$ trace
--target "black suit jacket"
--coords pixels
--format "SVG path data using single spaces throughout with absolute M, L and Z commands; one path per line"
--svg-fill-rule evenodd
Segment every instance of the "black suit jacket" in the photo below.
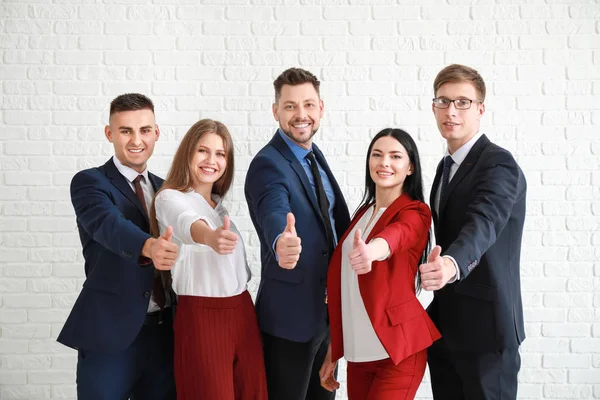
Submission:
M 450 350 L 484 352 L 516 347 L 525 339 L 520 279 L 520 256 L 522 235 L 525 216 L 526 184 L 525 177 L 511 154 L 482 135 L 474 145 L 448 185 L 440 201 L 439 213 L 433 212 L 436 241 L 442 248 L 442 254 L 452 256 L 460 268 L 460 280 L 436 291 L 428 310 L 432 319 L 440 330 Z M 430 198 L 432 205 L 441 177 L 442 167 L 439 163 Z
M 140 265 L 141 250 L 145 241 L 150 237 L 148 216 L 141 203 L 125 178 L 119 172 L 111 158 L 105 165 L 78 172 L 71 181 L 71 198 L 75 211 L 85 262 L 86 281 L 57 340 L 62 343 L 73 348 L 110 353 L 118 352 L 128 347 L 140 332 L 147 312 L 154 275 L 153 264 Z M 163 180 L 149 172 L 149 178 L 155 191 L 161 187 Z

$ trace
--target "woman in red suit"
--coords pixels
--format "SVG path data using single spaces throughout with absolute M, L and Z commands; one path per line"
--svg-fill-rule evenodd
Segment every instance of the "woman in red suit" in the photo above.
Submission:
M 418 265 L 426 259 L 431 221 L 430 209 L 424 202 L 420 161 L 416 145 L 409 134 L 399 129 L 388 128 L 380 132 L 373 138 L 367 153 L 365 192 L 361 205 L 356 212 L 350 226 L 340 241 L 330 261 L 327 286 L 331 336 L 331 343 L 320 374 L 322 386 L 331 391 L 340 387 L 333 374 L 338 360 L 344 356 L 348 362 L 347 374 L 348 396 L 349 400 L 362 400 L 413 399 L 424 374 L 426 363 L 426 348 L 441 336 L 415 295 L 419 285 L 417 275 Z

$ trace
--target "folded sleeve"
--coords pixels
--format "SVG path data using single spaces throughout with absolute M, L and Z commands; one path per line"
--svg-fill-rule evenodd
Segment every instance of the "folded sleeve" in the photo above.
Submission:
M 187 194 L 171 189 L 166 189 L 161 191 L 157 194 L 155 199 L 156 217 L 159 223 L 163 226 L 172 226 L 173 230 L 173 236 L 184 244 L 205 246 L 195 242 L 192 237 L 191 228 L 193 223 L 199 220 L 203 220 L 213 230 L 217 228 L 211 222 L 207 216 L 205 210 L 199 209 L 194 209 L 187 198 Z

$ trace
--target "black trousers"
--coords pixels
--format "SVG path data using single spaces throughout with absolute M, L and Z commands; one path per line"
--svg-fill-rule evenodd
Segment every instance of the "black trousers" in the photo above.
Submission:
M 267 334 L 262 333 L 269 400 L 333 400 L 336 392 L 330 392 L 322 388 L 320 384 L 319 372 L 326 354 L 330 341 L 329 328 L 325 320 L 314 338 L 305 343 L 294 342 Z
M 454 352 L 448 349 L 443 338 L 434 343 L 428 350 L 428 361 L 434 400 L 517 400 L 517 377 L 521 363 L 518 347 L 483 353 Z

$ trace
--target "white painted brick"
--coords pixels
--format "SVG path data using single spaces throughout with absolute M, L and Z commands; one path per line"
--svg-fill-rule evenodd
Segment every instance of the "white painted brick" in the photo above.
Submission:
M 288 6 L 284 7 L 277 7 L 275 10 L 275 20 L 293 21 L 297 21 L 312 20 L 316 15 L 321 15 L 322 11 L 321 7 L 309 6 L 304 6 L 300 7 L 294 6 Z
M 587 308 L 573 308 L 568 311 L 567 320 L 569 322 L 593 322 L 597 320 L 597 318 L 594 313 L 594 310 Z
M 302 21 L 300 27 L 300 33 L 305 36 L 323 36 L 325 39 L 330 36 L 344 35 L 348 33 L 349 29 L 349 23 L 345 21 L 329 21 L 325 22 L 319 21 Z M 272 28 L 268 29 L 265 27 L 259 31 L 254 29 L 253 30 L 255 34 L 264 34 L 272 31 Z M 355 29 L 359 29 L 362 25 L 354 25 Z M 282 30 L 275 30 L 276 34 Z M 353 22 L 353 24 L 358 24 L 358 22 Z
M 539 35 L 546 34 L 547 32 L 545 24 L 543 20 L 527 20 L 515 19 L 513 20 L 501 20 L 496 22 L 498 33 L 502 35 Z M 481 24 L 491 25 L 487 20 Z
M 510 5 L 504 6 L 491 6 L 484 5 L 480 6 L 474 7 L 471 10 L 471 15 L 473 19 L 478 20 L 514 20 L 519 19 L 519 6 Z
M 217 20 L 223 20 L 225 7 L 221 6 L 204 6 L 200 7 L 194 6 L 186 6 L 177 8 L 176 14 L 178 19 L 185 20 L 193 20 L 197 21 L 200 20 L 204 21 Z M 147 18 L 152 20 L 171 19 L 173 14 L 175 14 L 174 9 L 170 8 L 164 8 L 159 11 L 159 14 L 163 14 L 163 17 L 157 18 L 156 12 L 153 7 L 148 7 L 145 13 L 148 14 Z M 132 9 L 140 10 L 140 6 L 137 6 Z M 129 12 L 133 12 L 131 8 Z
M 226 19 L 231 20 L 267 21 L 272 19 L 273 9 L 272 7 L 260 6 L 227 6 L 225 14 Z
M 598 370 L 569 370 L 569 377 L 568 382 L 571 383 L 600 383 L 600 374 Z
M 51 367 L 52 360 L 50 356 L 38 355 L 5 355 L 0 358 L 0 360 L 2 363 L 3 369 L 38 369 L 46 369 Z
M 382 6 L 373 9 L 373 18 L 376 20 L 391 20 L 395 21 L 408 20 L 415 20 L 419 19 L 420 15 L 420 8 L 417 6 L 404 6 L 400 7 L 396 6 Z
M 0 384 L 4 385 L 5 384 L 25 384 L 27 381 L 26 373 L 23 371 L 0 371 Z
M 323 49 L 327 51 L 350 51 L 355 50 L 362 51 L 369 50 L 370 46 L 370 41 L 368 37 L 337 36 L 332 36 L 330 37 L 325 37 L 323 40 Z M 282 44 L 286 43 L 282 40 Z
M 600 49 L 600 35 L 596 34 L 591 34 L 589 35 L 577 35 L 569 36 L 568 41 L 569 48 L 580 49 Z
M 567 337 L 571 338 L 582 337 L 590 337 L 590 328 L 589 324 L 575 324 L 563 323 L 559 324 L 553 323 L 544 323 L 542 326 L 542 335 L 546 337 Z
M 29 385 L 22 385 L 9 384 L 3 385 L 0 389 L 0 395 L 3 399 L 12 400 L 22 399 L 35 400 L 47 400 L 51 395 L 51 386 Z
M 338 6 L 334 7 L 323 7 L 323 16 L 325 20 L 351 21 L 364 20 L 368 19 L 370 17 L 371 13 L 370 7 L 362 6 L 352 6 L 348 7 L 342 6 Z
M 544 387 L 544 394 L 545 398 L 550 399 L 586 399 L 590 398 L 591 394 L 591 389 L 589 386 L 581 385 L 552 384 L 545 384 Z
M 5 21 L 4 29 L 6 33 L 13 34 L 47 34 L 51 33 L 52 29 L 52 25 L 51 21 L 38 20 L 22 19 L 17 20 L 9 20 Z

